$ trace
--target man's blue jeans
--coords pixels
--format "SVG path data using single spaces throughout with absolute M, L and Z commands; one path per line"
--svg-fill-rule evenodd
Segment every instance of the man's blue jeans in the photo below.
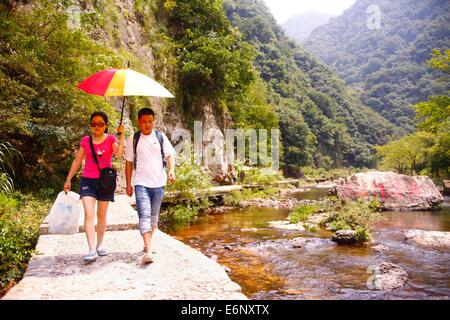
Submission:
M 139 218 L 139 228 L 141 235 L 145 233 L 151 232 L 153 226 L 157 228 L 159 219 L 159 214 L 162 201 L 164 193 L 164 187 L 152 188 L 145 187 L 140 185 L 136 185 L 134 189 L 136 198 L 136 205 Z

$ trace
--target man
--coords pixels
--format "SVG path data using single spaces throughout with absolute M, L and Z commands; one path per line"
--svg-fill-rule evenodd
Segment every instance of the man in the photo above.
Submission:
M 139 229 L 144 242 L 144 254 L 142 258 L 142 263 L 149 263 L 153 262 L 151 251 L 151 242 L 154 231 L 158 228 L 159 213 L 167 179 L 165 167 L 167 166 L 168 172 L 168 179 L 171 184 L 175 181 L 175 150 L 166 135 L 158 131 L 153 130 L 155 122 L 155 115 L 152 109 L 148 108 L 143 108 L 138 113 L 138 124 L 140 131 L 129 137 L 126 146 L 126 172 L 127 195 L 131 197 L 134 190 L 136 197 L 136 203 L 139 219 Z

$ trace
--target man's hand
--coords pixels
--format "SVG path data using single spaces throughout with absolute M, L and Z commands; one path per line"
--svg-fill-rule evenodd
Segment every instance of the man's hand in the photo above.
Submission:
M 127 195 L 130 197 L 132 197 L 133 193 L 133 187 L 131 185 L 127 185 L 126 190 Z
M 175 173 L 173 169 L 171 170 L 169 170 L 168 175 L 169 184 L 170 183 L 174 183 L 176 180 Z

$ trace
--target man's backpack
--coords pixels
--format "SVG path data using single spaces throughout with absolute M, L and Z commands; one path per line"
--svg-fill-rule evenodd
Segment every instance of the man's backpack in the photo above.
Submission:
M 137 145 L 142 132 L 138 131 L 134 133 L 133 140 L 134 160 L 134 169 L 136 169 L 137 158 L 137 154 L 136 149 L 137 151 Z M 155 133 L 160 145 L 161 154 L 163 166 L 164 170 L 166 167 L 166 162 L 163 147 L 163 137 L 160 131 L 155 130 Z

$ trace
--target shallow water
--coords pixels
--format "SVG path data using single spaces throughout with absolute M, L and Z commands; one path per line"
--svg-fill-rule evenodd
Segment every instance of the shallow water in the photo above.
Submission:
M 327 231 L 314 233 L 268 228 L 267 221 L 282 220 L 288 216 L 290 210 L 267 208 L 251 208 L 239 210 L 232 210 L 223 214 L 202 217 L 194 223 L 175 232 L 168 232 L 187 244 L 201 251 L 231 269 L 230 278 L 241 285 L 244 294 L 253 299 L 450 299 L 450 252 L 446 250 L 423 249 L 405 242 L 401 231 L 412 228 L 427 230 L 450 231 L 450 206 L 440 211 L 432 212 L 384 212 L 385 220 L 373 226 L 374 240 L 389 248 L 381 254 L 370 248 L 337 245 L 330 240 L 332 233 Z M 385 261 L 391 262 L 399 265 L 409 273 L 408 283 L 398 291 L 389 293 L 369 290 L 366 285 L 369 275 L 367 268 Z M 311 239 L 304 247 L 298 248 L 283 244 L 287 239 L 302 237 Z M 322 197 L 323 190 L 311 190 L 308 198 Z

